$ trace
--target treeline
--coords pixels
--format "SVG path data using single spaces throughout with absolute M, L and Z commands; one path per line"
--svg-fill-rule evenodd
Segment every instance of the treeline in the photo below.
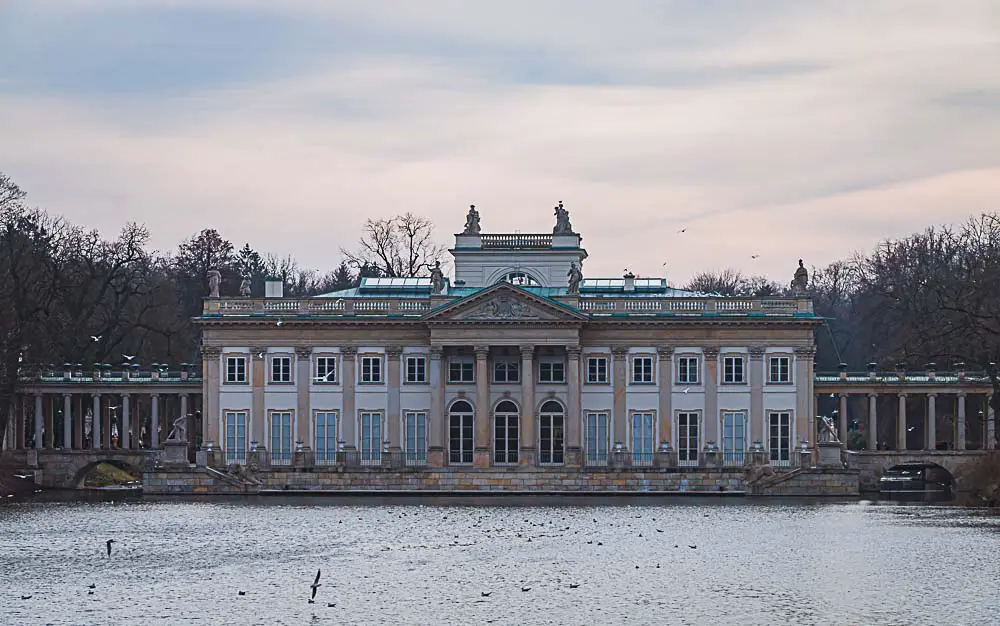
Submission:
M 142 362 L 196 362 L 199 337 L 189 318 L 200 314 L 210 269 L 222 272 L 222 296 L 237 296 L 243 276 L 251 278 L 252 296 L 262 296 L 264 277 L 280 277 L 289 296 L 309 296 L 355 286 L 362 276 L 426 276 L 430 263 L 446 260 L 444 247 L 434 243 L 432 223 L 412 214 L 366 222 L 357 250 L 341 250 L 342 263 L 326 273 L 299 267 L 294 258 L 263 253 L 246 244 L 238 248 L 215 230 L 205 229 L 166 254 L 148 250 L 149 234 L 144 225 L 128 224 L 111 239 L 26 204 L 25 193 L 0 172 L 0 433 L 5 424 L 18 371 L 47 364 L 121 362 L 125 353 Z M 817 334 L 817 369 L 834 370 L 841 361 L 858 370 L 871 361 L 887 367 L 902 363 L 913 369 L 935 361 L 941 371 L 962 360 L 969 369 L 987 370 L 997 388 L 996 362 L 1000 360 L 1000 215 L 987 212 L 958 226 L 934 227 L 902 239 L 882 242 L 873 250 L 811 271 L 810 289 L 816 312 L 828 319 Z M 745 276 L 734 270 L 696 275 L 685 288 L 726 295 L 778 296 L 786 293 L 788 287 L 759 276 Z

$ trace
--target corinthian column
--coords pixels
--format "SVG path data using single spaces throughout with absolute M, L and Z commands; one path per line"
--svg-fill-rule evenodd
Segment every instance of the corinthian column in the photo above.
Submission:
M 488 362 L 489 346 L 475 346 L 476 366 L 475 376 L 476 380 L 476 407 L 474 425 L 474 466 L 479 467 L 490 467 L 490 427 L 491 423 L 490 414 L 489 381 Z
M 519 429 L 519 443 L 520 449 L 519 460 L 521 465 L 535 465 L 535 441 L 535 384 L 533 364 L 534 345 L 525 345 L 520 347 L 521 359 L 521 382 L 522 402 Z

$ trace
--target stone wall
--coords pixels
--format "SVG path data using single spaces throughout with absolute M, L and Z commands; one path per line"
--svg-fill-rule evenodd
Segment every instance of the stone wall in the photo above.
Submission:
M 158 468 L 152 471 L 148 471 L 143 474 L 143 493 L 153 495 L 235 495 L 256 492 L 243 487 L 226 482 L 210 474 L 205 468 L 197 467 L 188 468 Z
M 857 470 L 815 467 L 799 469 L 761 480 L 748 486 L 748 492 L 753 495 L 780 497 L 785 496 L 859 496 L 859 474 Z
M 886 469 L 905 463 L 935 463 L 948 471 L 955 480 L 957 491 L 964 491 L 966 487 L 963 478 L 964 473 L 990 452 L 982 450 L 971 451 L 967 450 L 958 451 L 950 450 L 948 451 L 881 451 L 849 452 L 845 455 L 848 467 L 859 471 L 859 482 L 861 491 L 877 491 L 879 479 Z

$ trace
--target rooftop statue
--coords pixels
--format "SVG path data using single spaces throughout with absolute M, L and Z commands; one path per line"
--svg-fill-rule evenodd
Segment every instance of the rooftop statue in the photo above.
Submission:
M 471 205 L 468 213 L 464 230 L 462 234 L 465 235 L 478 235 L 481 233 L 480 218 L 479 212 L 476 210 L 475 205 Z
M 806 295 L 808 286 L 808 272 L 804 266 L 802 258 L 798 262 L 798 267 L 795 272 L 794 277 L 791 283 L 791 288 L 792 294 L 797 296 Z
M 250 297 L 251 293 L 251 280 L 249 276 L 243 276 L 240 286 L 240 296 L 246 298 Z
M 432 288 L 432 294 L 440 294 L 444 291 L 445 285 L 445 281 L 443 273 L 440 266 L 440 261 L 435 261 L 434 266 L 430 266 L 430 277 Z
M 580 285 L 583 279 L 583 275 L 581 270 L 577 263 L 573 262 L 567 275 L 568 277 L 568 294 L 578 294 L 579 292 Z
M 820 424 L 819 441 L 827 443 L 839 443 L 840 441 L 836 427 L 832 419 L 827 416 L 820 417 Z
M 573 234 L 572 226 L 570 222 L 569 213 L 563 206 L 562 200 L 560 201 L 554 211 L 556 218 L 556 224 L 553 229 L 553 234 L 558 235 L 566 235 Z
M 216 269 L 212 269 L 207 274 L 209 289 L 209 297 L 214 298 L 220 298 L 219 291 L 221 281 L 221 273 Z

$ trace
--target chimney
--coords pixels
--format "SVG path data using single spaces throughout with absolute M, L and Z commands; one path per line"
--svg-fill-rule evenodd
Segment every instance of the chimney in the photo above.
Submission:
M 283 298 L 283 282 L 281 279 L 273 277 L 269 277 L 265 279 L 265 298 Z
M 635 292 L 635 275 L 631 272 L 629 272 L 624 275 L 624 292 Z

